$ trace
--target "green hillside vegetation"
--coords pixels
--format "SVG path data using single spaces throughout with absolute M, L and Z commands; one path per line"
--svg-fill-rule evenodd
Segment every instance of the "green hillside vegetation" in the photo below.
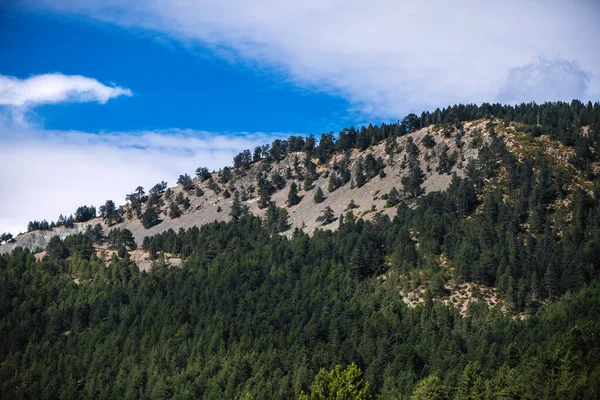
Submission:
M 463 178 L 454 175 L 448 190 L 400 201 L 392 195 L 398 213 L 392 220 L 383 214 L 368 222 L 356 217 L 351 210 L 336 217 L 337 231 L 318 230 L 310 236 L 297 228 L 289 237 L 279 235 L 274 221 L 239 211 L 230 222 L 218 222 L 177 232 L 170 230 L 145 239 L 141 246 L 155 261 L 150 273 L 141 272 L 129 258 L 130 236 L 121 230 L 110 235 L 111 246 L 123 249 L 109 263 L 95 255 L 95 245 L 104 240 L 97 230 L 51 241 L 41 262 L 21 247 L 0 257 L 0 392 L 2 398 L 44 398 L 367 399 L 600 399 L 600 186 L 596 168 L 600 147 L 600 105 L 574 102 L 518 106 L 458 106 L 405 119 L 393 129 L 409 131 L 427 124 L 439 124 L 439 130 L 456 128 L 460 121 L 493 116 L 521 122 L 521 130 L 508 138 L 493 134 Z M 466 282 L 494 289 L 505 309 L 474 300 L 463 317 L 457 309 L 440 303 L 445 291 Z M 315 150 L 318 157 L 326 159 L 347 137 L 341 133 L 336 140 L 322 140 Z M 423 289 L 424 303 L 412 308 L 406 304 L 401 292 Z M 386 138 L 387 134 L 359 135 L 351 145 L 363 148 Z M 164 252 L 183 258 L 182 268 L 171 268 L 164 262 Z M 241 170 L 252 162 L 247 153 L 237 158 Z M 287 212 L 266 203 L 274 216 Z M 559 149 L 560 154 L 548 158 L 547 149 Z M 278 157 L 286 150 L 275 146 Z

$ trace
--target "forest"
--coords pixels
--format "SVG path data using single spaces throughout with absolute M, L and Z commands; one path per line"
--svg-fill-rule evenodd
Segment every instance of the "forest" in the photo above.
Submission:
M 41 261 L 29 250 L 18 248 L 0 259 L 0 398 L 18 398 L 396 399 L 600 399 L 600 182 L 595 168 L 600 148 L 600 104 L 563 103 L 530 104 L 513 107 L 496 105 L 458 106 L 407 117 L 397 124 L 345 131 L 314 146 L 314 156 L 326 158 L 346 145 L 362 147 L 432 124 L 451 124 L 490 116 L 523 122 L 531 141 L 543 135 L 573 149 L 568 168 L 555 164 L 543 151 L 520 158 L 510 151 L 501 137 L 495 135 L 462 177 L 454 175 L 448 191 L 423 194 L 407 180 L 404 190 L 417 191 L 402 202 L 391 190 L 387 202 L 397 208 L 395 217 L 380 216 L 368 221 L 356 217 L 351 209 L 335 218 L 338 230 L 316 230 L 311 236 L 296 228 L 288 237 L 277 233 L 285 230 L 286 210 L 272 207 L 265 218 L 256 217 L 240 206 L 231 220 L 147 237 L 140 246 L 155 261 L 150 272 L 139 271 L 127 252 L 136 247 L 128 230 L 91 228 L 87 232 L 51 241 Z M 475 298 L 464 315 L 440 300 L 464 283 L 494 291 L 503 307 L 491 307 Z M 415 307 L 407 305 L 401 293 L 423 291 L 423 302 Z M 108 264 L 96 252 L 99 245 L 117 250 Z M 164 254 L 176 255 L 184 259 L 181 268 L 168 267 Z M 233 160 L 237 169 L 252 161 L 249 151 Z M 101 214 L 120 218 L 113 205 Z M 368 176 L 383 172 L 375 161 Z M 80 219 L 91 215 L 90 209 L 81 209 Z M 279 143 L 266 149 L 270 158 Z M 210 179 L 202 168 L 197 175 Z

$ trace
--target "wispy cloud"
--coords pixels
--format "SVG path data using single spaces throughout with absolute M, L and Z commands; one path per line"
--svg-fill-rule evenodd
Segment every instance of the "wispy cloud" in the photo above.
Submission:
M 100 205 L 110 198 L 118 204 L 124 203 L 125 195 L 140 185 L 147 188 L 162 180 L 168 181 L 173 187 L 180 173 L 192 174 L 201 165 L 213 170 L 231 164 L 232 157 L 244 149 L 252 149 L 257 146 L 288 135 L 280 133 L 215 133 L 178 129 L 157 131 L 92 133 L 76 131 L 56 131 L 17 127 L 0 126 L 0 156 L 6 168 L 0 169 L 0 232 L 9 231 L 15 233 L 25 230 L 28 220 L 56 219 L 59 214 L 72 214 L 79 205 Z
M 576 61 L 590 77 L 586 90 L 565 90 L 555 94 L 550 88 L 536 87 L 536 97 L 559 95 L 564 100 L 573 93 L 596 100 L 600 95 L 600 52 L 596 51 L 600 27 L 596 20 L 600 7 L 596 1 L 583 1 L 575 8 L 569 3 L 512 0 L 502 1 L 403 2 L 384 0 L 312 0 L 292 1 L 266 0 L 197 1 L 187 0 L 166 1 L 154 0 L 140 2 L 113 0 L 36 0 L 31 7 L 63 13 L 81 15 L 127 27 L 148 29 L 192 45 L 208 46 L 224 57 L 278 70 L 298 85 L 339 94 L 350 100 L 359 111 L 370 117 L 398 117 L 409 111 L 457 103 L 496 101 L 507 78 L 515 68 L 528 64 L 540 54 Z M 534 100 L 530 92 L 514 92 L 513 102 Z M 567 80 L 566 84 L 580 85 L 579 81 Z
M 20 79 L 15 77 L 0 75 L 0 105 L 20 107 L 63 102 L 94 102 L 105 103 L 110 99 L 120 96 L 132 96 L 131 90 L 126 88 L 105 85 L 94 79 L 78 75 L 65 75 L 57 73 L 32 76 L 26 79 Z

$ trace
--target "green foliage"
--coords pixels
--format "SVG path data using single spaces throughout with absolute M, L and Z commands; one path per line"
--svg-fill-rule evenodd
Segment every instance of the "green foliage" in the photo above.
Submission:
M 264 220 L 249 215 L 176 232 L 169 230 L 145 239 L 142 247 L 157 259 L 149 272 L 140 271 L 123 249 L 122 233 L 108 232 L 108 245 L 121 251 L 108 262 L 96 256 L 92 243 L 103 238 L 99 230 L 50 241 L 45 258 L 38 262 L 30 251 L 19 248 L 0 257 L 0 398 L 161 398 L 260 399 L 329 396 L 368 385 L 376 398 L 479 399 L 600 399 L 600 283 L 600 199 L 597 186 L 565 190 L 576 174 L 593 173 L 588 166 L 597 156 L 598 128 L 591 126 L 588 143 L 578 142 L 574 129 L 579 124 L 598 124 L 598 106 L 575 103 L 461 106 L 406 117 L 398 124 L 346 129 L 334 145 L 340 152 L 402 134 L 432 123 L 452 123 L 490 116 L 534 124 L 539 114 L 544 134 L 579 148 L 575 153 L 590 160 L 577 161 L 576 171 L 561 171 L 537 157 L 514 158 L 497 139 L 482 147 L 478 160 L 467 166 L 465 178 L 453 177 L 448 191 L 417 197 L 415 207 L 400 203 L 393 221 L 384 215 L 368 221 L 345 217 L 336 232 L 318 229 L 310 236 L 297 229 L 288 236 L 273 234 L 288 226 L 288 213 L 269 202 Z M 497 298 L 511 311 L 529 316 L 522 320 L 475 302 L 466 317 L 436 299 L 445 294 L 444 283 L 464 283 L 495 288 Z M 295 139 L 260 148 L 261 163 L 284 156 L 286 151 L 316 152 L 314 138 L 303 143 Z M 399 293 L 399 285 L 428 287 L 425 305 L 408 307 Z M 148 209 L 150 199 L 140 187 L 128 196 L 131 213 Z M 183 258 L 181 268 L 167 268 L 161 252 Z M 345 183 L 350 167 L 342 161 L 335 171 Z M 436 261 L 443 257 L 448 262 L 442 269 Z M 363 368 L 364 382 L 353 365 Z M 502 164 L 502 177 L 496 174 Z
M 286 181 L 283 176 L 282 176 L 278 173 L 273 173 L 271 177 L 272 184 L 279 190 L 283 189 L 286 185 Z
M 148 229 L 156 225 L 162 221 L 159 217 L 159 212 L 156 207 L 152 206 L 148 206 L 144 212 L 141 216 L 141 221 L 144 228 Z
M 0 235 L 0 244 L 7 243 L 12 243 L 14 242 L 13 235 L 10 233 L 2 233 L 4 234 Z
M 204 182 L 212 177 L 209 171 L 206 167 L 198 167 L 200 168 L 196 169 L 196 175 L 199 179 L 200 177 L 201 182 Z
M 432 149 L 434 146 L 435 148 L 436 143 L 433 137 L 428 133 L 423 137 L 422 142 L 425 147 L 429 149 Z
M 247 149 L 236 155 L 233 160 L 233 167 L 237 169 L 245 170 L 248 169 L 252 160 L 252 156 L 250 150 Z
M 164 193 L 167 188 L 167 182 L 163 181 L 159 182 L 161 183 L 158 183 L 149 190 L 149 195 L 159 195 L 163 193 Z
M 326 198 L 321 188 L 322 187 L 317 187 L 314 194 L 313 199 L 315 203 L 319 203 L 323 202 Z
M 438 166 L 436 167 L 436 171 L 441 174 L 450 174 L 450 173 L 458 158 L 458 154 L 454 151 L 450 156 L 448 153 L 448 147 L 445 145 L 443 145 L 441 150 L 439 156 Z
M 331 194 L 333 192 L 343 185 L 344 183 L 339 174 L 334 171 L 330 174 L 328 182 L 328 190 Z
M 445 400 L 448 398 L 445 393 L 445 389 L 437 376 L 431 375 L 422 380 L 417 384 L 413 393 L 410 400 Z
M 367 400 L 372 398 L 369 392 L 369 384 L 361 379 L 362 371 L 353 363 L 343 370 L 340 365 L 336 365 L 333 370 L 328 372 L 324 369 L 320 370 L 310 388 L 310 396 L 303 393 L 299 396 L 299 400 Z
M 84 205 L 78 208 L 75 213 L 75 221 L 80 222 L 86 222 L 94 218 L 96 218 L 96 208 L 93 206 L 89 206 L 89 207 Z
M 168 214 L 169 218 L 175 219 L 180 217 L 182 213 L 178 206 L 176 202 L 171 201 L 169 204 Z
M 115 228 L 110 230 L 107 236 L 107 244 L 109 249 L 118 249 L 123 246 L 131 250 L 136 250 L 137 246 L 132 233 L 129 229 L 123 228 Z
M 245 215 L 247 215 L 249 209 L 247 205 L 243 204 L 240 198 L 239 192 L 237 190 L 234 194 L 234 196 L 230 212 L 230 216 L 235 219 L 238 219 Z
M 326 208 L 322 210 L 321 215 L 319 215 L 316 219 L 317 222 L 321 222 L 324 226 L 325 225 L 332 223 L 335 219 L 335 215 L 331 207 L 327 206 Z
M 357 161 L 355 168 L 355 178 L 356 186 L 359 188 L 363 186 L 367 181 L 367 178 L 364 172 L 364 167 L 363 165 L 364 161 L 361 155 Z
M 276 206 L 274 202 L 270 202 L 265 216 L 265 225 L 267 229 L 274 233 L 278 233 L 286 231 L 290 228 L 289 220 L 289 216 L 288 212 L 286 208 L 281 208 Z
M 110 226 L 117 222 L 120 222 L 121 219 L 114 202 L 111 200 L 107 200 L 104 205 L 99 208 L 100 213 L 100 217 L 102 217 L 107 225 Z
M 401 197 L 400 199 L 400 194 L 396 188 L 397 187 L 393 187 L 390 191 L 387 196 L 386 203 L 386 207 L 391 207 L 395 206 L 400 203 Z
M 186 173 L 179 176 L 178 181 L 177 179 L 177 184 L 182 186 L 185 191 L 189 191 L 193 189 L 194 187 L 192 178 Z
M 419 165 L 415 165 L 410 168 L 408 175 L 402 178 L 403 189 L 408 196 L 413 197 L 417 197 L 424 193 L 424 190 L 421 186 L 424 180 L 425 176 L 422 170 Z
M 288 194 L 287 203 L 288 206 L 293 206 L 299 203 L 302 199 L 298 194 L 298 190 L 296 182 L 292 182 L 291 186 L 290 184 L 290 189 Z
M 219 182 L 223 184 L 226 184 L 232 179 L 232 175 L 231 168 L 226 166 L 221 170 L 220 170 L 218 174 L 219 178 Z

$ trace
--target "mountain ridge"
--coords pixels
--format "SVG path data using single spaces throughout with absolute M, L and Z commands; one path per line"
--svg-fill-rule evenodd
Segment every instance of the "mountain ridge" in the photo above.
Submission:
M 328 163 L 317 165 L 318 177 L 310 190 L 303 190 L 301 176 L 288 179 L 284 188 L 273 193 L 271 199 L 279 207 L 286 207 L 290 213 L 290 228 L 286 231 L 289 235 L 296 227 L 311 233 L 316 229 L 337 229 L 338 223 L 324 225 L 316 221 L 315 207 L 321 210 L 328 206 L 332 208 L 336 217 L 344 214 L 348 204 L 354 200 L 360 217 L 370 219 L 377 215 L 395 216 L 395 207 L 386 207 L 386 201 L 377 195 L 385 195 L 393 186 L 401 190 L 403 177 L 407 175 L 409 168 L 400 166 L 407 152 L 403 149 L 410 137 L 423 155 L 419 160 L 419 165 L 426 175 L 423 184 L 424 194 L 447 189 L 453 173 L 463 177 L 467 163 L 477 158 L 480 147 L 491 140 L 487 126 L 500 124 L 499 120 L 482 120 L 466 122 L 463 127 L 463 150 L 458 149 L 455 143 L 458 130 L 455 126 L 451 135 L 441 133 L 445 129 L 440 125 L 432 125 L 394 139 L 395 145 L 403 151 L 390 155 L 385 152 L 386 141 L 382 141 L 363 150 L 353 149 L 349 158 L 351 171 L 355 170 L 358 159 L 369 154 L 383 158 L 385 177 L 373 177 L 361 187 L 350 188 L 350 182 L 331 192 L 327 188 L 328 177 L 334 170 L 334 165 L 345 157 L 345 153 L 334 153 Z M 142 244 L 144 238 L 168 230 L 200 226 L 215 221 L 229 221 L 233 197 L 225 198 L 222 192 L 218 194 L 210 189 L 210 179 L 203 182 L 197 177 L 193 181 L 194 189 L 185 192 L 181 184 L 170 188 L 173 198 L 182 193 L 190 199 L 191 206 L 177 218 L 169 218 L 167 202 L 161 208 L 161 222 L 147 229 L 143 227 L 142 222 L 133 216 L 113 225 L 106 224 L 103 218 L 97 217 L 89 221 L 74 224 L 74 228 L 57 227 L 49 231 L 37 230 L 18 235 L 13 243 L 7 243 L 0 247 L 0 252 L 8 252 L 19 246 L 32 250 L 45 247 L 53 236 L 58 236 L 62 239 L 69 235 L 84 232 L 87 227 L 100 223 L 105 233 L 114 228 L 125 228 L 131 231 L 138 245 Z M 260 162 L 251 164 L 247 171 L 234 170 L 232 180 L 226 184 L 218 184 L 221 190 L 230 190 L 234 193 L 242 187 L 256 185 L 256 178 L 265 168 Z M 439 163 L 439 151 L 445 145 L 449 152 L 457 151 L 461 162 L 454 165 L 448 174 L 434 171 Z M 281 160 L 273 163 L 267 172 L 284 175 L 286 168 L 292 168 L 294 157 L 303 158 L 307 153 L 301 151 L 288 154 Z M 298 205 L 287 207 L 286 202 L 291 182 L 297 182 L 302 200 Z M 252 214 L 264 217 L 267 210 L 258 206 L 258 195 L 254 193 L 251 198 L 243 202 Z M 312 198 L 317 187 L 325 191 L 326 197 L 321 204 L 316 204 Z M 422 142 L 425 135 L 430 135 L 437 142 L 433 148 L 426 148 Z M 122 213 L 127 215 L 131 208 L 130 202 L 123 207 Z M 205 193 L 200 197 L 193 194 L 198 187 Z M 219 172 L 214 172 L 210 174 L 213 181 L 218 179 Z M 319 162 L 315 156 L 311 162 Z M 302 175 L 307 171 L 303 166 Z M 480 142 L 473 146 L 474 140 Z M 476 137 L 475 132 L 482 134 Z

